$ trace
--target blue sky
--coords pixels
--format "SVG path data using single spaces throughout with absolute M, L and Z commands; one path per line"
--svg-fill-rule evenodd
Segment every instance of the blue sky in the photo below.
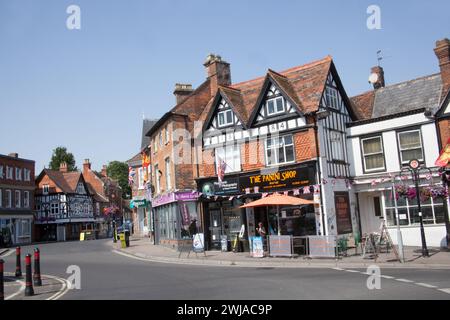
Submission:
M 448 19 L 449 0 L 423 1 L 285 1 L 247 0 L 235 1 L 177 0 L 155 1 L 133 0 L 126 1 L 98 0 L 0 0 L 0 154 L 18 152 L 20 156 L 36 160 L 37 173 L 49 162 L 52 149 L 61 145 L 66 147 L 75 155 L 79 168 L 84 158 L 90 158 L 95 170 L 112 160 L 127 160 L 139 151 L 142 117 L 157 118 L 174 105 L 173 89 L 176 82 L 186 82 L 198 86 L 206 77 L 202 63 L 210 52 L 219 54 L 231 64 L 232 82 L 238 82 L 264 75 L 267 69 L 282 70 L 332 55 L 349 96 L 371 89 L 367 81 L 370 67 L 376 65 L 376 51 L 382 49 L 385 58 L 382 62 L 387 83 L 394 83 L 437 72 L 439 68 L 433 50 L 436 40 L 450 36 L 450 23 Z M 367 7 L 376 3 L 381 9 L 381 30 L 370 30 L 366 27 Z M 81 30 L 66 29 L 67 7 L 76 3 L 81 9 Z

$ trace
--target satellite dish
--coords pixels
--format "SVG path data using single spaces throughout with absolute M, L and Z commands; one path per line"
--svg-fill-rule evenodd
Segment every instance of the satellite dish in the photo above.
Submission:
M 379 77 L 378 78 L 378 74 L 374 73 L 372 73 L 369 77 L 368 82 L 369 80 L 369 83 L 373 84 L 377 82 Z

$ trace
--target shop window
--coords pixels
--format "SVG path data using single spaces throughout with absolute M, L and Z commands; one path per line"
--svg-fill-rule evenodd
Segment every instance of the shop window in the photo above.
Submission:
M 265 143 L 266 157 L 266 164 L 269 166 L 274 165 L 285 164 L 294 162 L 295 158 L 294 154 L 293 135 L 285 135 L 287 136 L 268 138 Z
M 400 225 L 420 225 L 420 219 L 418 209 L 417 198 L 410 200 L 404 197 L 400 197 L 397 202 L 397 209 L 398 207 Z M 445 222 L 445 211 L 442 199 L 438 199 L 434 200 L 431 198 L 425 202 L 421 202 L 423 224 L 439 224 Z M 387 222 L 387 226 L 396 226 L 396 219 L 394 201 L 392 201 L 392 190 L 387 190 L 384 197 Z
M 368 172 L 372 171 L 385 170 L 384 159 L 384 155 L 381 136 L 376 136 L 378 137 L 373 137 L 362 139 L 361 140 L 362 158 L 363 156 L 364 171 Z

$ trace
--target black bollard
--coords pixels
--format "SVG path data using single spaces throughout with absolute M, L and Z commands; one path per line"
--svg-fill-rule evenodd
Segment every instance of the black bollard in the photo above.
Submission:
M 27 254 L 25 258 L 26 270 L 26 281 L 25 296 L 33 296 L 34 294 L 33 286 L 32 281 L 32 272 L 31 259 L 31 255 L 29 254 Z
M 1 258 L 0 261 L 0 301 L 4 300 L 4 262 Z
M 40 252 L 38 248 L 35 248 L 34 251 L 34 271 L 33 278 L 34 286 L 42 286 L 42 283 L 40 271 Z
M 15 277 L 22 277 L 21 264 L 21 249 L 22 248 L 18 247 L 16 249 L 16 266 Z

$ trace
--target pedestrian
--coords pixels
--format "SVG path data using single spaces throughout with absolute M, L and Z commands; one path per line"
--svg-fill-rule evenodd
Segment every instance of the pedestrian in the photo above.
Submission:
M 198 231 L 197 228 L 197 222 L 196 224 L 197 220 L 195 219 L 194 218 L 191 222 L 191 224 L 189 226 L 189 232 L 191 237 L 195 235 L 195 233 L 196 235 Z
M 257 233 L 262 237 L 265 238 L 265 237 L 267 233 L 264 227 L 262 222 L 259 222 L 258 225 L 257 229 Z

